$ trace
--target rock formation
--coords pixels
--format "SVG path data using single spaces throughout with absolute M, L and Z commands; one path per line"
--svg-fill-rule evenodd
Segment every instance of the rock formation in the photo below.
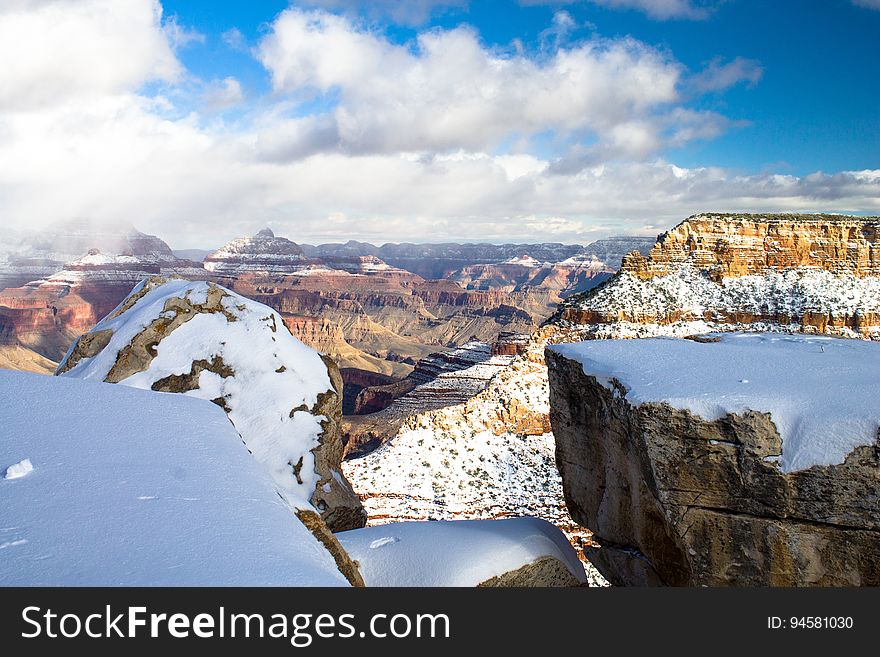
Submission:
M 190 267 L 186 261 L 166 260 L 159 264 L 153 258 L 128 255 L 105 255 L 96 249 L 92 249 L 85 256 L 67 264 L 63 270 L 18 288 L 9 288 L 0 292 L 0 340 L 7 345 L 21 345 L 53 360 L 59 360 L 76 337 L 92 328 L 102 317 L 111 312 L 138 282 L 145 278 L 162 272 L 171 273 L 183 272 L 193 277 L 201 270 Z
M 880 276 L 880 218 L 817 214 L 702 214 L 691 217 L 661 236 L 648 255 L 632 253 L 624 257 L 621 270 L 644 280 L 673 273 L 681 264 L 688 262 L 708 272 L 714 280 L 762 273 L 768 270 L 782 270 L 803 267 L 850 273 L 857 277 Z
M 484 581 L 476 586 L 483 588 L 564 588 L 582 586 L 582 582 L 574 576 L 564 563 L 553 557 L 543 557 L 532 563 Z
M 198 277 L 199 263 L 177 257 L 166 243 L 157 237 L 145 234 L 126 223 L 103 224 L 86 220 L 77 220 L 53 225 L 43 230 L 23 233 L 6 246 L 7 253 L 0 260 L 0 289 L 18 287 L 30 282 L 47 279 L 63 270 L 72 271 L 84 271 L 97 263 L 79 262 L 80 267 L 67 267 L 68 263 L 75 263 L 94 250 L 108 257 L 125 256 L 132 259 L 128 264 L 136 263 L 140 267 L 149 267 L 152 273 L 179 274 Z M 125 264 L 117 261 L 116 265 Z
M 204 258 L 205 269 L 221 279 L 238 277 L 245 273 L 254 273 L 268 275 L 281 275 L 293 273 L 304 269 L 315 262 L 305 256 L 302 249 L 295 243 L 283 237 L 276 237 L 270 229 L 265 228 L 252 237 L 245 237 L 236 239 Z
M 880 585 L 880 440 L 854 449 L 840 462 L 788 471 L 783 467 L 786 447 L 779 429 L 793 424 L 759 408 L 709 419 L 678 406 L 679 402 L 634 402 L 626 381 L 607 376 L 600 366 L 550 349 L 547 353 L 550 379 L 551 418 L 556 442 L 556 459 L 563 481 L 566 503 L 575 521 L 590 529 L 601 547 L 586 546 L 587 556 L 614 585 L 726 586 L 849 586 Z M 827 441 L 828 434 L 808 436 L 811 441 Z M 820 403 L 806 412 L 825 413 Z M 792 406 L 797 400 L 783 401 L 782 406 Z M 700 403 L 709 410 L 713 399 Z M 723 397 L 736 398 L 735 389 Z
M 30 255 L 13 257 L 11 261 L 20 263 L 15 273 L 31 281 L 19 287 L 11 287 L 0 291 L 0 344 L 12 347 L 21 346 L 52 360 L 60 360 L 77 336 L 89 330 L 124 299 L 135 284 L 152 275 L 181 275 L 193 279 L 205 278 L 205 271 L 196 263 L 175 257 L 166 243 L 152 236 L 145 235 L 129 227 L 109 232 L 92 232 L 85 227 L 76 229 L 60 230 L 58 235 L 46 235 L 42 239 L 32 238 L 32 242 L 23 252 Z M 114 250 L 104 252 L 92 246 L 62 266 L 56 259 L 67 256 L 51 249 L 75 249 L 90 243 L 102 244 Z M 40 266 L 20 265 L 25 259 L 42 262 Z
M 213 284 L 153 277 L 138 285 L 115 311 L 78 339 L 58 368 L 59 375 L 98 380 L 166 392 L 175 392 L 208 399 L 224 408 L 254 457 L 263 465 L 288 503 L 297 510 L 317 509 L 328 526 L 335 530 L 362 526 L 365 520 L 361 503 L 339 471 L 343 451 L 340 437 L 342 380 L 335 364 L 290 336 L 277 312 Z
M 391 243 L 380 246 L 352 241 L 344 244 L 325 244 L 317 246 L 302 245 L 308 256 L 324 258 L 346 255 L 375 256 L 392 266 L 407 270 L 429 280 L 444 279 L 465 267 L 475 265 L 500 263 L 511 258 L 530 257 L 542 262 L 558 262 L 578 254 L 584 247 L 577 245 L 564 245 L 559 243 L 517 244 L 496 245 L 483 243 L 465 244 L 452 243 L 432 244 Z
M 432 354 L 421 360 L 406 378 L 386 385 L 365 388 L 359 392 L 354 405 L 355 417 L 347 417 L 343 423 L 346 458 L 366 454 L 393 437 L 409 418 L 433 410 L 465 403 L 486 388 L 492 377 L 513 361 L 511 356 L 493 354 L 491 345 L 477 341 L 472 341 L 453 350 Z
M 658 333 L 679 326 L 686 332 L 759 324 L 851 336 L 872 337 L 880 336 L 880 243 L 877 238 L 880 219 L 833 215 L 696 215 L 661 236 L 647 257 L 634 252 L 625 257 L 620 272 L 604 286 L 565 300 L 552 322 L 565 326 L 617 325 L 617 333 L 599 332 L 600 337 L 636 337 L 651 332 L 642 328 L 653 326 Z M 703 324 L 685 328 L 687 322 Z

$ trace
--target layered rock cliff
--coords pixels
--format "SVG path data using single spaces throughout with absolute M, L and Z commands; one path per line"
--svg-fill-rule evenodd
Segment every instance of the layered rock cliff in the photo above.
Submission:
M 646 256 L 635 253 L 626 254 L 620 269 L 643 280 L 674 273 L 681 264 L 687 262 L 710 273 L 714 280 L 762 273 L 766 271 L 807 267 L 852 274 L 858 277 L 880 275 L 880 218 L 842 215 L 810 214 L 702 214 L 691 217 L 658 238 L 657 243 Z
M 93 248 L 87 255 L 65 265 L 62 270 L 17 288 L 8 288 L 0 292 L 0 340 L 4 345 L 25 347 L 53 360 L 59 360 L 77 336 L 88 331 L 103 317 L 112 311 L 139 281 L 162 272 L 173 273 L 181 270 L 193 275 L 196 271 L 189 268 L 188 263 L 172 259 L 159 263 L 152 258 L 129 255 L 106 255 Z
M 202 264 L 176 256 L 165 242 L 155 236 L 144 234 L 125 222 L 104 224 L 83 220 L 77 220 L 55 224 L 43 230 L 25 232 L 13 238 L 11 243 L 4 245 L 6 253 L 0 259 L 0 289 L 18 287 L 30 282 L 46 279 L 62 271 L 83 271 L 95 265 L 95 262 L 78 262 L 92 251 L 102 254 L 106 257 L 122 256 L 130 258 L 142 267 L 147 267 L 153 273 L 192 275 L 197 277 Z M 81 267 L 69 267 L 68 263 L 78 263 Z
M 276 237 L 269 228 L 260 231 L 254 236 L 235 239 L 216 251 L 208 255 L 204 260 L 204 265 L 207 271 L 222 279 L 235 278 L 245 273 L 272 274 L 289 274 L 303 269 L 315 262 L 305 256 L 302 249 L 295 243 L 283 237 Z
M 346 457 L 351 458 L 369 453 L 395 436 L 401 428 L 415 416 L 436 409 L 463 404 L 487 388 L 493 377 L 512 362 L 513 356 L 494 354 L 491 345 L 477 341 L 471 341 L 447 352 L 434 353 L 421 360 L 407 377 L 389 384 L 367 388 L 359 392 L 354 404 L 355 415 L 345 418 L 343 425 Z
M 586 546 L 588 557 L 612 583 L 622 585 L 733 586 L 852 586 L 880 584 L 880 417 L 877 413 L 876 370 L 880 361 L 880 346 L 862 341 L 726 334 L 696 341 L 667 339 L 589 342 L 548 349 L 551 417 L 567 507 L 576 521 L 591 530 L 601 547 Z
M 58 234 L 42 233 L 31 235 L 10 260 L 13 268 L 5 280 L 28 281 L 18 287 L 9 287 L 0 291 L 0 346 L 23 347 L 51 360 L 59 361 L 77 336 L 89 330 L 125 298 L 133 286 L 145 278 L 156 275 L 179 275 L 196 280 L 205 278 L 206 273 L 199 263 L 177 258 L 163 241 L 125 226 L 114 229 L 98 230 L 89 224 L 66 224 L 58 229 Z M 84 250 L 62 264 L 58 259 L 71 256 L 66 252 L 80 248 Z M 86 245 L 100 244 L 108 250 Z
M 674 332 L 677 326 L 687 332 L 759 324 L 862 337 L 878 337 L 880 329 L 880 242 L 878 236 L 879 219 L 833 215 L 696 215 L 661 236 L 647 257 L 636 253 L 625 256 L 620 272 L 604 286 L 565 301 L 552 321 L 565 327 L 615 325 L 613 337 L 629 337 Z M 612 335 L 607 329 L 598 329 L 597 336 Z

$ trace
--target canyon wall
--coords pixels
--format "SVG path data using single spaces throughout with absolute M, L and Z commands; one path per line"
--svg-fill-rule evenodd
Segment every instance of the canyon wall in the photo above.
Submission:
M 563 302 L 551 322 L 563 326 L 615 325 L 624 330 L 627 324 L 658 327 L 698 323 L 705 330 L 760 324 L 808 331 L 874 338 L 880 335 L 880 218 L 836 215 L 696 215 L 661 236 L 648 254 L 631 253 L 624 257 L 620 271 L 607 283 Z M 629 328 L 633 338 L 645 330 Z M 697 324 L 691 332 L 700 332 Z
M 668 275 L 687 262 L 710 273 L 713 279 L 719 279 L 800 267 L 810 267 L 862 276 L 880 276 L 880 218 L 841 215 L 769 214 L 701 214 L 690 218 L 659 237 L 656 244 L 647 255 L 632 253 L 625 255 L 620 270 L 642 279 Z

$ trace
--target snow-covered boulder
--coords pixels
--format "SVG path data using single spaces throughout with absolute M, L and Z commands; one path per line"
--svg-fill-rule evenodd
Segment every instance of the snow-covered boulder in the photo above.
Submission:
M 212 283 L 156 277 L 141 282 L 115 310 L 75 342 L 58 368 L 57 375 L 130 386 L 154 391 L 178 393 L 211 401 L 223 408 L 256 460 L 266 469 L 283 497 L 295 510 L 317 510 L 329 528 L 335 531 L 363 526 L 366 517 L 359 499 L 339 470 L 342 454 L 340 433 L 342 384 L 337 365 L 290 335 L 278 312 Z
M 0 507 L 0 585 L 151 586 L 344 586 L 348 583 L 330 552 L 293 514 L 276 493 L 277 485 L 249 454 L 238 433 L 217 405 L 186 395 L 169 395 L 94 382 L 0 370 Z
M 726 333 L 684 339 L 598 340 L 552 346 L 546 351 L 550 382 L 551 421 L 556 439 L 556 455 L 567 503 L 575 520 L 592 531 L 601 548 L 586 550 L 591 561 L 613 584 L 780 586 L 832 585 L 837 586 L 880 585 L 880 386 L 880 345 L 868 341 L 801 335 Z
M 539 586 L 579 586 L 586 582 L 585 571 L 574 550 L 560 530 L 548 522 L 535 518 L 524 517 L 499 520 L 440 521 L 394 523 L 343 532 L 338 535 L 339 541 L 358 563 L 367 586 L 402 587 Z

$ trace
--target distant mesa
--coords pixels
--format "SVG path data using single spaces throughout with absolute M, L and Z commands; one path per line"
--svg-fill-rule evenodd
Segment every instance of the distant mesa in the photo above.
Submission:
M 265 228 L 252 237 L 245 237 L 234 239 L 205 258 L 204 266 L 207 271 L 217 276 L 233 278 L 244 274 L 285 275 L 300 271 L 315 262 L 305 256 L 303 250 L 295 243 L 285 237 L 276 237 L 272 230 Z
M 567 327 L 595 332 L 595 337 L 642 337 L 652 334 L 683 334 L 756 325 L 829 333 L 851 337 L 880 337 L 880 218 L 839 215 L 807 215 L 799 214 L 743 215 L 701 214 L 689 218 L 661 236 L 647 255 L 631 253 L 624 257 L 620 271 L 604 286 L 565 300 L 552 322 Z

